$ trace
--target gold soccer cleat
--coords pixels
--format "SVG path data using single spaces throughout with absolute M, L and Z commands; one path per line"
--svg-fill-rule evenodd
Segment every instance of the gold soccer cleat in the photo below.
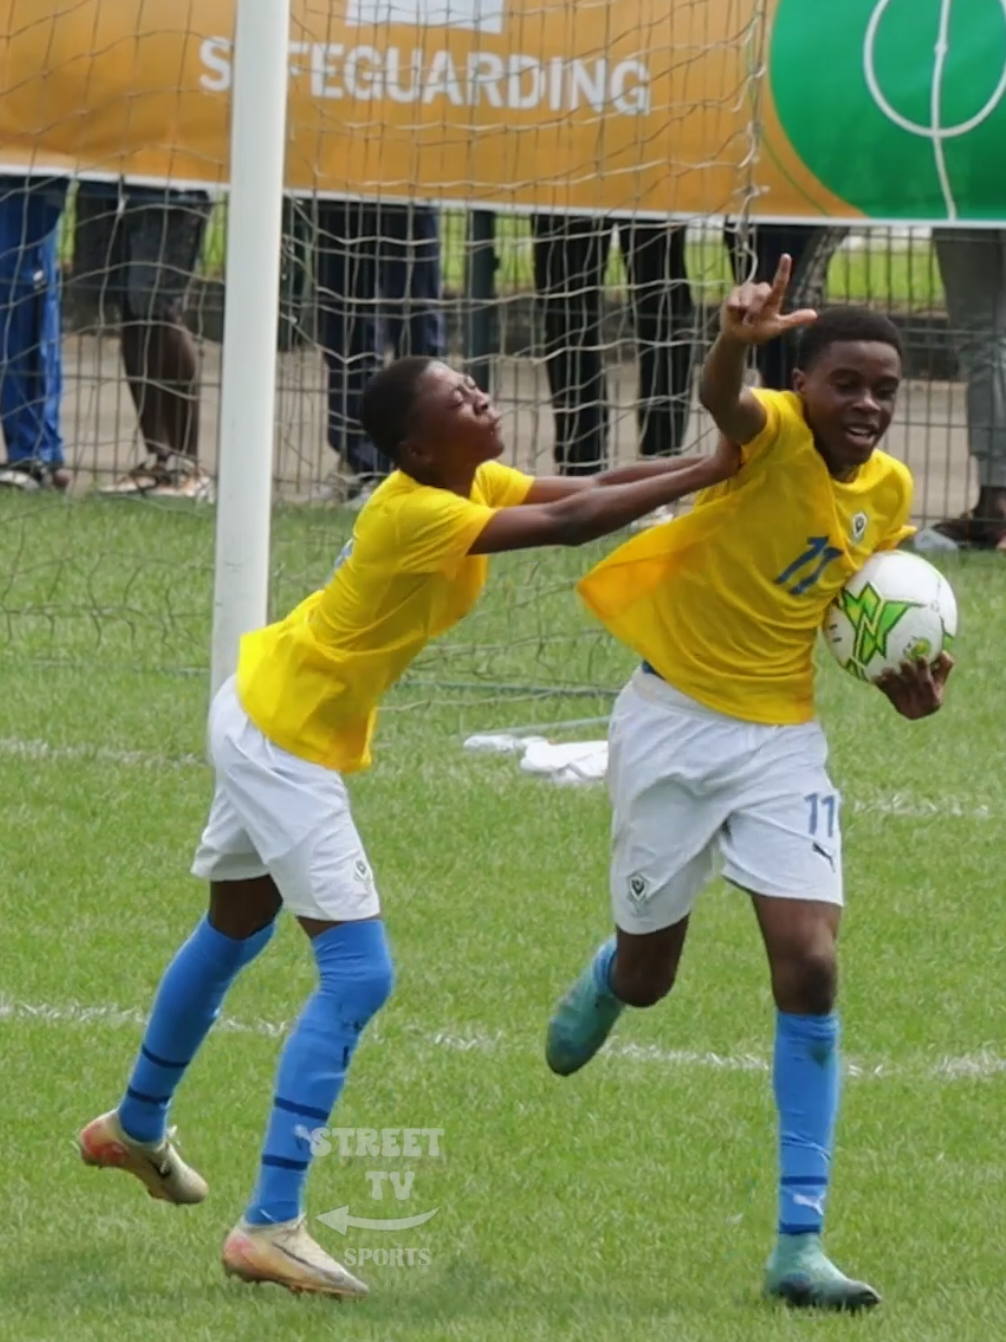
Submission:
M 136 1176 L 146 1187 L 151 1197 L 178 1205 L 198 1204 L 206 1199 L 209 1190 L 205 1180 L 182 1160 L 170 1139 L 172 1133 L 155 1143 L 141 1143 L 127 1136 L 120 1123 L 117 1110 L 113 1110 L 93 1120 L 78 1135 L 78 1145 L 83 1162 L 91 1167 L 123 1169 Z
M 339 1299 L 361 1299 L 368 1294 L 368 1287 L 329 1255 L 309 1234 L 306 1227 L 306 1217 L 270 1225 L 250 1225 L 243 1218 L 225 1238 L 222 1253 L 223 1271 L 248 1283 L 275 1283 L 295 1293 L 308 1293 L 324 1295 Z

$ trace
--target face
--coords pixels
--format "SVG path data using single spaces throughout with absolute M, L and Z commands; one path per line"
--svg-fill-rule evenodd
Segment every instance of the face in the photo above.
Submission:
M 501 417 L 487 394 L 482 391 L 471 377 L 439 362 L 431 365 L 422 376 L 417 392 L 412 433 L 407 448 L 409 458 L 426 473 L 449 472 L 473 469 L 485 461 L 499 457 L 504 447 L 500 431 Z
M 808 371 L 797 371 L 793 386 L 803 401 L 806 419 L 814 434 L 819 448 L 833 474 L 851 471 L 866 462 L 885 434 L 891 422 L 901 378 L 901 362 L 897 351 L 888 344 L 870 341 L 841 341 L 827 347 Z

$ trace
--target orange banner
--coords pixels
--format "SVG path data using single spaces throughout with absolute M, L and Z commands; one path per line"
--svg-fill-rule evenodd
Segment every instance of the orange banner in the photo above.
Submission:
M 984 68 L 1003 45 L 994 3 L 962 45 L 954 31 L 938 73 L 934 68 L 931 0 L 511 0 L 299 0 L 295 0 L 290 47 L 288 186 L 292 192 L 481 204 L 489 208 L 690 217 L 737 212 L 755 190 L 755 213 L 768 219 L 1004 219 L 1006 189 L 997 170 L 1006 142 L 997 70 Z M 0 0 L 0 169 L 52 170 L 186 184 L 226 185 L 235 0 L 73 0 Z M 935 78 L 943 124 L 930 125 Z

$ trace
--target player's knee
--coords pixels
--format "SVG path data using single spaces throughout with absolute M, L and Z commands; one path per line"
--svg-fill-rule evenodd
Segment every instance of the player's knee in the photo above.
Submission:
M 349 1016 L 362 1026 L 380 1010 L 389 998 L 394 988 L 395 974 L 383 924 L 379 919 L 337 925 L 315 938 L 312 943 L 319 970 L 321 992 L 331 1003 L 334 1011 L 341 1016 Z
M 833 945 L 819 945 L 796 951 L 775 967 L 773 986 L 776 1003 L 780 1010 L 796 1014 L 827 1015 L 833 1010 L 837 993 L 837 962 Z
M 620 955 L 615 959 L 612 977 L 612 986 L 618 1000 L 627 1006 L 644 1009 L 655 1005 L 668 995 L 674 983 L 676 968 L 673 964 L 649 962 L 633 964 Z

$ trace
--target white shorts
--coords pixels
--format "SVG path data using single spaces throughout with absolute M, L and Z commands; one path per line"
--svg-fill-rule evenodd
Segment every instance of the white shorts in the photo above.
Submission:
M 209 752 L 217 776 L 211 811 L 191 868 L 194 875 L 213 882 L 239 881 L 271 874 L 287 909 L 295 915 L 327 921 L 356 921 L 377 916 L 380 906 L 371 868 L 351 814 L 346 787 L 339 773 L 292 755 L 269 741 L 244 713 L 231 676 L 214 697 L 209 716 Z
M 820 725 L 772 726 L 742 722 L 705 708 L 641 668 L 619 695 L 610 723 L 608 785 L 613 810 L 610 884 L 615 926 L 638 935 L 674 926 L 688 914 L 719 863 L 726 880 L 754 894 L 843 905 L 840 799 L 826 772 L 827 746 Z

